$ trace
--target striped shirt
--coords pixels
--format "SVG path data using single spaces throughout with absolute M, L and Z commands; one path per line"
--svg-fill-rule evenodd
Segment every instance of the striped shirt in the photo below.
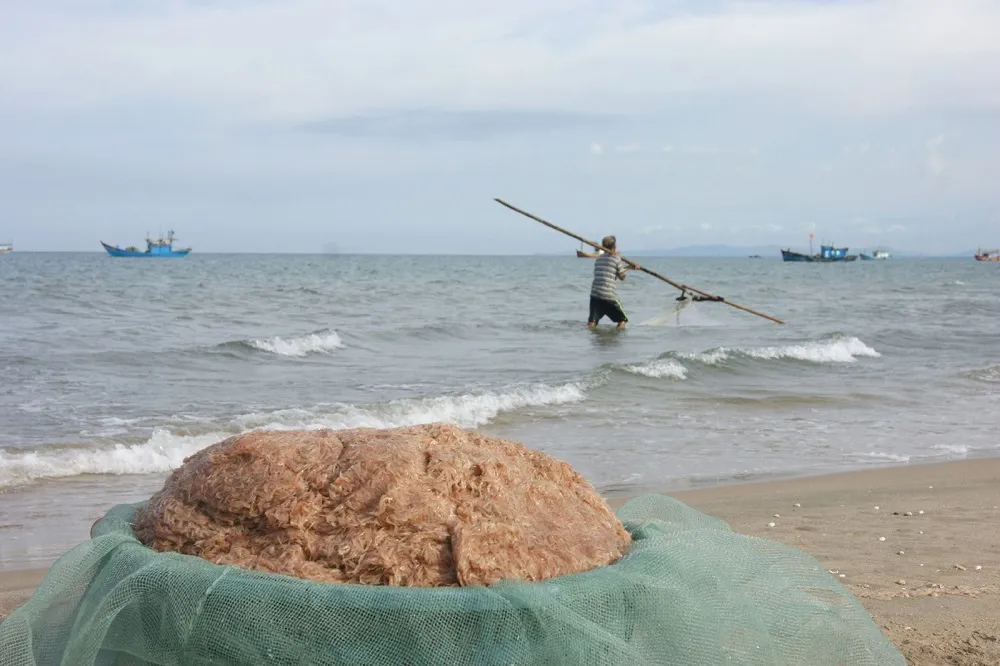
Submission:
M 613 302 L 617 300 L 617 280 L 625 280 L 626 265 L 619 255 L 609 253 L 605 253 L 595 260 L 594 275 L 591 291 L 591 296 L 604 300 Z

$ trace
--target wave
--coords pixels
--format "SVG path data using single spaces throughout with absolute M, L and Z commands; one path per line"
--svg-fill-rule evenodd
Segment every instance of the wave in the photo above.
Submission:
M 0 488 L 21 485 L 38 479 L 79 476 L 92 474 L 115 475 L 129 475 L 165 473 L 179 466 L 186 457 L 224 438 L 228 433 L 210 433 L 194 436 L 175 435 L 164 429 L 154 429 L 150 438 L 145 442 L 128 445 L 122 444 L 102 448 L 61 447 L 45 450 L 20 453 L 0 450 Z
M 871 452 L 855 454 L 860 458 L 902 463 L 909 463 L 912 457 L 906 455 L 874 451 Z
M 499 392 L 404 399 L 363 407 L 337 403 L 315 411 L 299 409 L 247 414 L 236 418 L 233 424 L 241 428 L 271 430 L 308 428 L 317 429 L 330 428 L 334 429 L 364 427 L 382 428 L 438 422 L 446 422 L 468 428 L 485 425 L 501 414 L 527 408 L 559 405 L 584 401 L 586 394 L 584 386 L 578 383 L 568 383 L 560 386 L 538 385 L 512 388 Z
M 636 375 L 659 379 L 666 379 L 683 380 L 687 378 L 688 369 L 682 364 L 676 360 L 671 358 L 659 359 L 649 363 L 621 366 L 621 370 Z
M 328 353 L 343 348 L 344 344 L 337 332 L 332 330 L 321 330 L 303 336 L 287 338 L 277 336 L 265 339 L 252 339 L 238 343 L 253 349 L 287 357 L 303 357 L 317 353 Z
M 973 380 L 986 383 L 1000 383 L 1000 365 L 994 365 L 985 368 L 968 372 L 962 374 L 966 377 Z
M 205 432 L 193 435 L 175 434 L 163 428 L 156 428 L 145 442 L 89 447 L 55 447 L 27 452 L 0 449 L 0 488 L 25 484 L 40 479 L 96 474 L 123 475 L 164 474 L 178 467 L 185 458 L 210 445 L 232 435 L 255 430 L 336 429 L 364 427 L 383 428 L 439 422 L 447 422 L 467 428 L 485 425 L 501 414 L 526 408 L 551 406 L 579 402 L 586 399 L 585 387 L 575 382 L 557 386 L 539 385 L 513 387 L 495 392 L 398 400 L 365 406 L 334 404 L 305 409 L 290 409 L 240 415 L 223 425 L 204 423 Z
M 969 447 L 965 445 L 955 444 L 939 444 L 932 447 L 934 450 L 941 451 L 941 455 L 964 456 L 968 455 L 970 451 Z
M 695 361 L 708 365 L 721 365 L 733 358 L 744 358 L 758 360 L 795 360 L 816 363 L 848 363 L 856 361 L 858 357 L 880 358 L 880 353 L 856 337 L 851 336 L 779 346 L 736 348 L 721 347 L 695 354 L 686 353 L 676 354 L 679 358 Z

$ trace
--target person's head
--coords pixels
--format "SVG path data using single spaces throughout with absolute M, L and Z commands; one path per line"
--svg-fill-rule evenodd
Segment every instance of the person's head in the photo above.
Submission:
M 606 250 L 610 251 L 614 251 L 616 248 L 616 239 L 614 235 L 607 235 L 602 240 L 602 245 Z

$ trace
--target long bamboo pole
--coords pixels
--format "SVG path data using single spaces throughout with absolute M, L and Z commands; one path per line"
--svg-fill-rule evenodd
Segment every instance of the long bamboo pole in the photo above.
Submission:
M 691 292 L 702 296 L 707 300 L 721 302 L 733 307 L 780 324 L 785 324 L 782 320 L 746 307 L 690 286 L 678 283 L 658 273 L 644 267 L 622 256 L 621 259 L 635 270 L 639 270 L 659 279 L 684 292 Z M 511 204 L 499 198 L 494 198 L 498 203 L 514 211 L 575 239 L 596 249 L 603 249 L 601 245 L 538 217 Z

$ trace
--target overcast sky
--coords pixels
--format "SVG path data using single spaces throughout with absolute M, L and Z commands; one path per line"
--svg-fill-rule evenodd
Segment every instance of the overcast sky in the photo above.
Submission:
M 127 245 L 171 227 L 197 251 L 504 252 L 572 251 L 578 244 L 497 205 L 496 196 L 592 238 L 614 232 L 624 250 L 706 244 L 808 246 L 808 234 L 855 248 L 880 244 L 904 250 L 951 252 L 1000 243 L 1000 7 L 998 0 L 741 1 L 587 0 L 9 0 L 0 4 L 0 241 L 12 239 L 19 250 L 100 250 L 98 240 Z

